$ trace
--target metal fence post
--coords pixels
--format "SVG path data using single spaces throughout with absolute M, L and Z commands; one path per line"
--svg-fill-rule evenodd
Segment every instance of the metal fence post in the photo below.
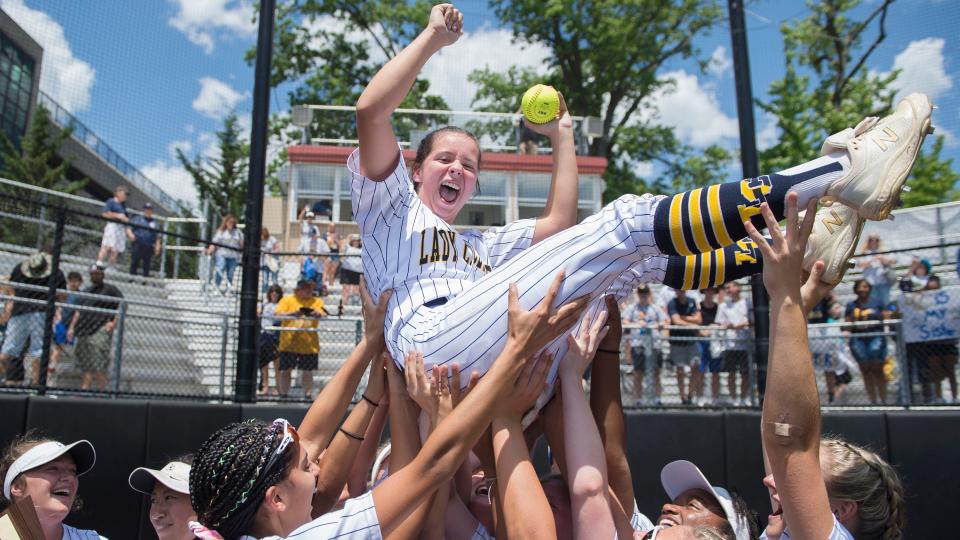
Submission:
M 219 392 L 221 401 L 225 396 L 225 383 L 226 359 L 228 340 L 229 314 L 225 313 L 222 316 L 221 356 Z
M 56 225 L 52 250 L 51 263 L 52 271 L 49 277 L 43 333 L 42 351 L 40 361 L 39 378 L 38 382 L 40 396 L 45 393 L 47 382 L 47 373 L 53 345 L 53 325 L 56 309 L 58 278 L 62 273 L 60 269 L 60 264 L 66 216 L 66 209 L 61 205 L 57 211 Z M 29 376 L 25 372 L 25 377 Z
M 169 222 L 165 220 L 163 227 L 163 231 L 161 245 L 160 273 L 161 277 L 166 276 L 166 272 L 165 265 L 168 241 L 167 233 L 168 231 Z
M 363 336 L 362 321 L 358 319 L 355 323 L 355 345 L 359 344 Z
M 39 219 L 37 225 L 37 233 L 35 250 L 40 251 L 43 247 L 43 232 L 44 226 L 46 205 L 48 202 L 48 197 L 46 193 L 42 193 L 41 199 L 44 204 L 40 206 Z
M 174 280 L 178 279 L 179 270 L 181 253 L 181 240 L 180 235 L 182 231 L 182 223 L 178 222 L 176 231 L 177 235 L 175 242 L 176 247 L 176 251 L 174 255 L 174 263 L 172 277 Z
M 912 404 L 912 374 L 909 360 L 906 354 L 905 334 L 903 330 L 902 318 L 896 325 L 896 337 L 895 335 L 897 360 L 900 371 L 899 391 L 900 397 L 900 403 L 904 405 Z
M 113 389 L 115 395 L 119 391 L 120 384 L 123 343 L 123 339 L 126 313 L 127 311 L 127 305 L 125 301 L 121 301 L 118 311 L 117 317 L 118 321 L 114 329 L 113 336 L 115 341 L 114 346 L 114 374 Z

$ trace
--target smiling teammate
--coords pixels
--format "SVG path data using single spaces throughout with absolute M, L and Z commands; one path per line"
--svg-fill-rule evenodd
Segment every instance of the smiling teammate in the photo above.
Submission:
M 702 288 L 731 279 L 734 267 L 751 274 L 760 271 L 758 251 L 746 241 L 745 221 L 764 227 L 759 208 L 764 201 L 782 218 L 786 192 L 797 191 L 802 205 L 814 197 L 844 203 L 860 214 L 832 228 L 858 231 L 862 219 L 883 219 L 892 210 L 929 126 L 931 106 L 925 95 L 913 94 L 900 103 L 894 114 L 882 120 L 872 118 L 828 138 L 819 159 L 775 174 L 697 189 L 670 197 L 625 195 L 576 226 L 577 174 L 571 122 L 563 107 L 559 119 L 541 126 L 528 126 L 552 138 L 553 178 L 544 214 L 540 218 L 521 220 L 483 232 L 454 230 L 452 224 L 477 187 L 481 153 L 476 137 L 460 128 L 443 127 L 424 137 L 408 172 L 390 122 L 393 111 L 401 104 L 427 59 L 462 36 L 463 15 L 450 4 L 433 6 L 427 28 L 377 73 L 357 101 L 358 148 L 347 161 L 352 178 L 353 213 L 363 236 L 363 265 L 373 294 L 394 289 L 385 324 L 387 346 L 396 361 L 412 350 L 423 352 L 426 367 L 457 360 L 463 370 L 484 373 L 506 342 L 506 290 L 511 281 L 519 284 L 524 309 L 540 304 L 554 273 L 566 270 L 557 303 L 586 294 L 596 299 L 613 287 L 633 282 L 678 282 L 681 288 Z M 821 238 L 816 257 L 843 270 L 850 234 Z M 566 345 L 562 337 L 548 347 L 561 359 Z M 746 252 L 732 260 L 720 259 L 730 250 Z

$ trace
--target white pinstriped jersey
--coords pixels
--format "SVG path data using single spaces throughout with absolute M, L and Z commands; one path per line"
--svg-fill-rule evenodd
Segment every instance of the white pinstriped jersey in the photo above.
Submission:
M 825 540 L 854 540 L 853 535 L 834 517 L 834 525 L 829 536 Z M 779 540 L 790 540 L 789 529 L 789 525 L 780 536 Z M 767 540 L 768 538 L 765 530 L 760 536 L 760 540 Z
M 363 238 L 362 260 L 365 278 L 372 296 L 377 299 L 383 290 L 393 289 L 385 329 L 388 343 L 396 342 L 399 330 L 423 304 L 439 298 L 452 298 L 493 269 L 531 246 L 536 219 L 525 219 L 483 232 L 475 230 L 458 232 L 424 205 L 415 192 L 402 157 L 393 172 L 383 181 L 375 182 L 360 173 L 358 148 L 348 158 L 347 165 L 351 178 L 353 212 Z
M 358 497 L 347 500 L 341 510 L 323 515 L 297 528 L 288 535 L 285 539 L 308 540 L 382 540 L 380 526 L 374 506 L 372 492 L 368 492 Z M 260 540 L 284 540 L 278 536 L 271 536 Z M 252 537 L 244 536 L 239 540 L 256 540 Z

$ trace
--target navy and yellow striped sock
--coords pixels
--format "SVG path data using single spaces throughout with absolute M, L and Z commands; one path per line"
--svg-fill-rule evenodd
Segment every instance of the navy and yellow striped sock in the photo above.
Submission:
M 756 244 L 747 238 L 722 248 L 708 252 L 685 256 L 669 256 L 663 284 L 675 289 L 694 290 L 716 287 L 728 282 L 761 273 L 763 268 L 761 253 Z
M 747 236 L 743 224 L 749 219 L 759 231 L 766 227 L 760 212 L 760 204 L 767 201 L 777 220 L 784 218 L 786 194 L 794 189 L 801 195 L 798 203 L 802 208 L 810 198 L 823 195 L 832 180 L 841 176 L 845 166 L 843 159 L 827 156 L 780 173 L 694 189 L 661 201 L 656 208 L 654 219 L 654 233 L 659 250 L 666 255 L 693 255 L 719 249 L 735 243 L 735 239 Z

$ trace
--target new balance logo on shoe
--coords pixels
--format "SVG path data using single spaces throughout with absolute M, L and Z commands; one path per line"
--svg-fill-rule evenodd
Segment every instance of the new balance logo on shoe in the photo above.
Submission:
M 822 222 L 826 229 L 829 234 L 834 234 L 835 227 L 839 227 L 843 226 L 844 222 L 842 217 L 838 213 L 835 209 L 830 209 L 830 215 L 822 218 Z
M 883 144 L 885 142 L 894 143 L 898 141 L 899 139 L 898 135 L 889 127 L 884 127 L 881 134 L 877 134 L 872 140 L 879 147 L 881 151 L 885 151 L 887 149 L 887 145 Z

